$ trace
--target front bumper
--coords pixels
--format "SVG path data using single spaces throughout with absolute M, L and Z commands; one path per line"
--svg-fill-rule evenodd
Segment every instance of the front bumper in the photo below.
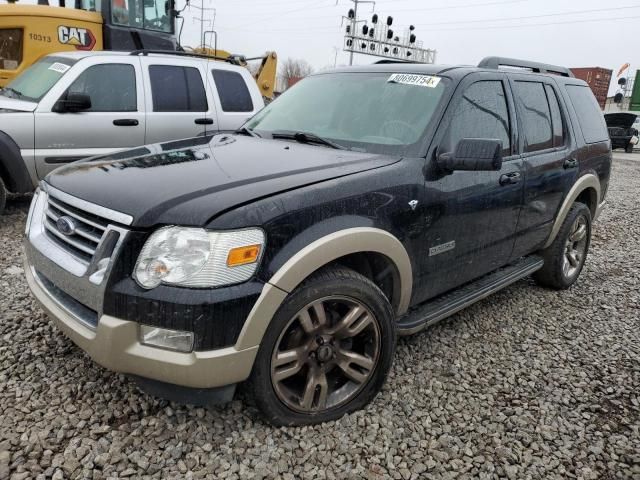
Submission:
M 250 374 L 257 351 L 257 346 L 241 350 L 231 347 L 208 351 L 185 353 L 174 352 L 144 345 L 138 341 L 138 323 L 119 319 L 108 315 L 102 315 L 99 319 L 95 330 L 88 327 L 51 292 L 30 264 L 26 255 L 25 270 L 27 282 L 32 292 L 43 308 L 63 332 L 69 338 L 99 364 L 112 371 L 139 376 L 167 383 L 194 388 L 213 388 L 237 383 L 246 380 Z
M 139 340 L 139 319 L 129 317 L 125 319 L 111 311 L 106 311 L 104 303 L 107 286 L 116 260 L 123 252 L 124 240 L 131 232 L 125 227 L 118 226 L 118 213 L 91 205 L 43 184 L 43 190 L 35 195 L 27 222 L 27 234 L 24 244 L 25 272 L 29 287 L 44 309 L 70 339 L 89 354 L 93 360 L 110 370 L 169 384 L 198 389 L 209 389 L 237 383 L 246 380 L 250 374 L 258 348 L 258 342 L 248 345 L 229 344 L 208 349 L 203 348 L 189 353 L 171 351 L 141 344 Z M 69 250 L 68 245 L 55 240 L 59 238 L 46 233 L 44 226 L 50 207 L 49 195 L 56 201 L 67 201 L 65 209 L 71 214 L 79 216 L 79 208 L 91 215 L 97 212 L 102 214 L 102 218 L 116 218 L 109 222 L 90 259 L 85 261 Z M 117 233 L 119 239 L 106 248 L 112 232 Z M 224 316 L 216 315 L 219 320 L 216 324 L 224 328 Z M 147 304 L 158 304 L 152 299 L 148 299 Z M 199 326 L 210 323 L 204 320 Z

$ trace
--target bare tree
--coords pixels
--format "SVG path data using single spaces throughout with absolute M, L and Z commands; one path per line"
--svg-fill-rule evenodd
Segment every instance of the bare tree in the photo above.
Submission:
M 282 62 L 280 66 L 280 76 L 287 88 L 300 79 L 312 73 L 313 69 L 307 61 L 302 59 L 296 59 L 288 58 Z

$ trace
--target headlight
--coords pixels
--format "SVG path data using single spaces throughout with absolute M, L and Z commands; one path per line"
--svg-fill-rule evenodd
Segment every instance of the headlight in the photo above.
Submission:
M 264 232 L 259 229 L 250 229 L 222 232 L 210 232 L 199 228 L 165 227 L 153 233 L 146 242 L 140 254 L 135 267 L 134 278 L 142 288 L 152 289 L 162 283 L 190 287 L 213 287 L 238 283 L 248 280 L 255 272 L 264 247 Z

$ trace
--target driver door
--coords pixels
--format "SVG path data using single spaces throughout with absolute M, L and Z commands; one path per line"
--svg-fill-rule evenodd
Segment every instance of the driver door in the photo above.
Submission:
M 71 73 L 62 80 L 66 83 L 56 87 L 39 106 L 35 113 L 35 155 L 38 177 L 42 178 L 52 170 L 69 162 L 145 144 L 145 130 L 144 95 L 140 79 L 140 68 L 138 59 L 113 59 L 95 57 L 76 64 L 76 68 L 82 66 L 76 74 Z M 65 98 L 69 92 L 84 94 L 91 98 L 91 107 L 85 110 L 73 113 L 56 111 L 57 102 Z
M 423 301 L 488 273 L 507 264 L 514 246 L 517 223 L 522 204 L 524 172 L 517 148 L 514 104 L 508 83 L 502 74 L 471 74 L 459 85 L 441 123 L 427 158 L 423 219 L 425 226 L 421 240 L 420 273 L 421 279 L 416 295 Z M 455 171 L 451 173 L 442 172 L 436 165 L 438 155 L 452 153 L 459 141 L 464 138 L 501 139 L 503 147 L 503 166 L 498 171 Z

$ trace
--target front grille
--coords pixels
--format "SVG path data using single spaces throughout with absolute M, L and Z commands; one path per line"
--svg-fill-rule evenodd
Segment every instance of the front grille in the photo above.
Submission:
M 108 226 L 108 220 L 94 214 L 84 211 L 65 202 L 49 194 L 45 214 L 44 225 L 47 236 L 54 242 L 66 250 L 78 259 L 83 260 L 89 264 Z M 58 226 L 58 221 L 64 216 L 74 224 L 73 233 L 63 233 Z

